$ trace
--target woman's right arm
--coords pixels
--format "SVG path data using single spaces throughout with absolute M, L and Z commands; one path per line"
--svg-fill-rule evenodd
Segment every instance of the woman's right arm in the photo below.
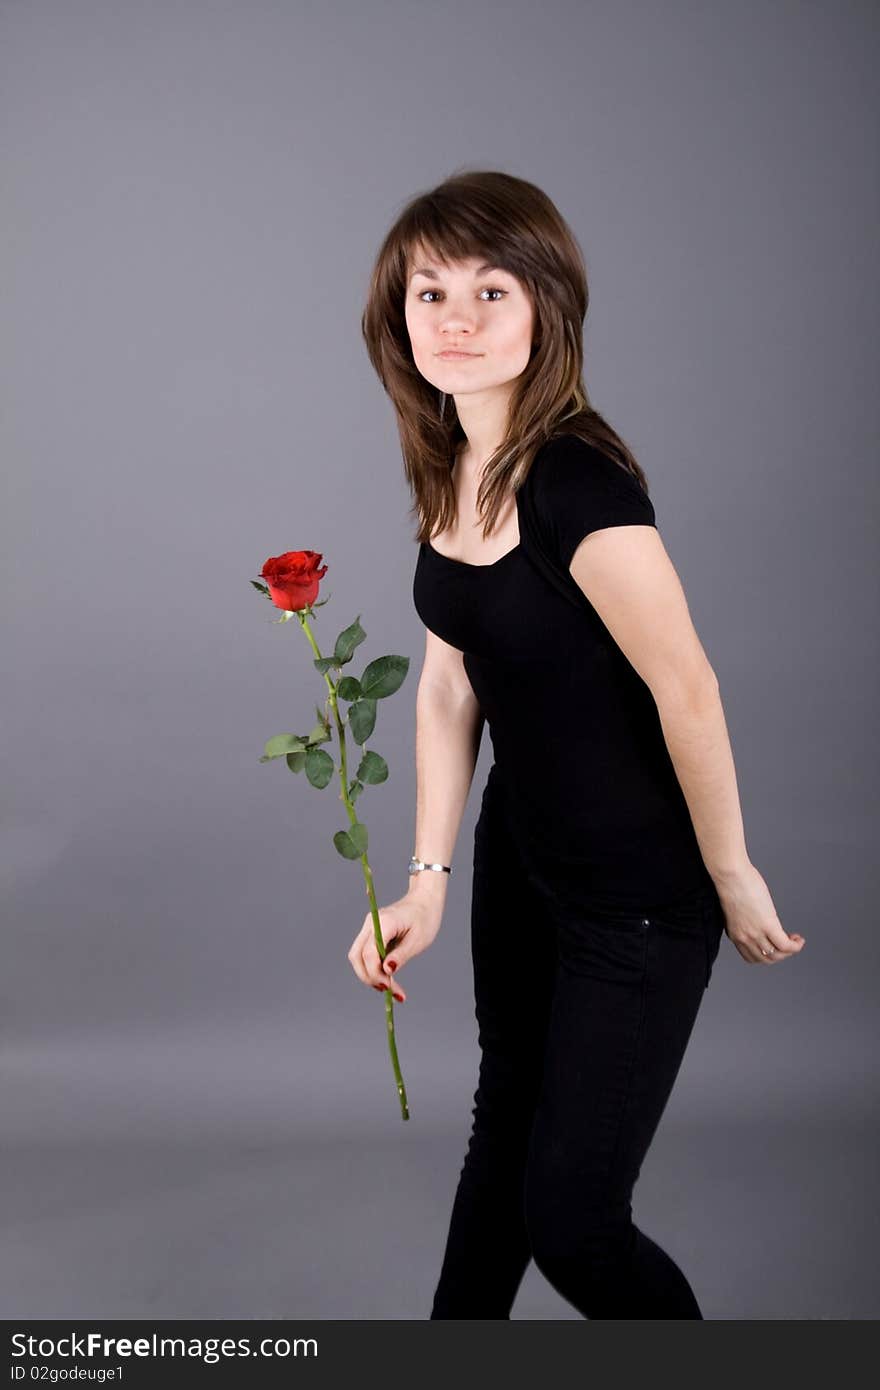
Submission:
M 421 860 L 451 865 L 452 859 L 480 748 L 484 717 L 463 666 L 462 654 L 426 628 L 426 649 L 416 697 L 416 809 L 413 854 Z M 387 967 L 396 962 L 397 968 L 432 944 L 440 928 L 450 876 L 442 871 L 422 870 L 411 875 L 405 897 L 379 910 L 383 940 L 389 949 L 383 966 L 376 947 L 371 913 L 367 917 L 347 956 L 360 980 L 378 989 L 388 986 L 390 975 Z M 395 997 L 404 997 L 395 979 Z
M 463 666 L 462 655 L 428 630 L 425 657 L 416 698 L 416 810 L 413 854 L 420 860 L 451 865 L 461 821 L 472 782 L 482 734 L 483 716 Z M 441 871 L 423 870 L 411 875 L 409 893 L 438 905 L 442 914 L 449 876 Z

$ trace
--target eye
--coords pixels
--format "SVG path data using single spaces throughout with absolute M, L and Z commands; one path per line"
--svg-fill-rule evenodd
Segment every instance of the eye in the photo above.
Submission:
M 503 297 L 507 295 L 509 291 L 495 287 L 487 286 L 481 293 L 485 293 L 496 294 Z M 434 300 L 425 300 L 423 295 L 433 295 L 441 292 L 428 289 L 417 294 L 418 299 L 424 303 L 430 303 Z M 498 301 L 489 301 L 493 303 Z

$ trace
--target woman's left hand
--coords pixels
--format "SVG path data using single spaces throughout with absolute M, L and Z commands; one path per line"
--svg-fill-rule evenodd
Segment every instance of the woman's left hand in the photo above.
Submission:
M 787 933 L 780 922 L 767 886 L 760 872 L 750 862 L 744 870 L 715 884 L 724 912 L 726 933 L 747 963 L 773 964 L 799 952 L 806 943 L 799 933 Z

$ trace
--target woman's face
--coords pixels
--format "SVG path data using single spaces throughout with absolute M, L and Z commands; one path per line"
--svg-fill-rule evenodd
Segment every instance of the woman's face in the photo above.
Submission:
M 511 272 L 486 267 L 480 255 L 444 267 L 431 255 L 416 253 L 410 260 L 404 312 L 414 360 L 419 371 L 433 386 L 457 398 L 507 384 L 520 375 L 528 363 L 532 346 L 533 306 L 524 286 Z M 461 348 L 469 355 L 457 358 L 439 355 L 449 348 Z

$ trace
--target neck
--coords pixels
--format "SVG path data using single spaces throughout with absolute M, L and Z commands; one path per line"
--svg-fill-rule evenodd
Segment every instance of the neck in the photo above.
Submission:
M 510 392 L 496 387 L 491 392 L 467 394 L 456 398 L 456 411 L 466 438 L 458 455 L 468 472 L 479 473 L 499 446 L 506 433 Z

